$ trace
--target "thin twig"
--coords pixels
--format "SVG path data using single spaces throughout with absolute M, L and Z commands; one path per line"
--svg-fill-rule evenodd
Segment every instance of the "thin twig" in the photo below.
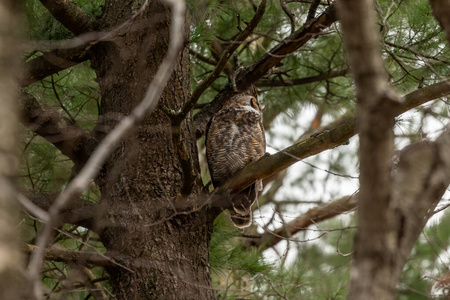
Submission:
M 51 75 L 51 86 L 55 96 L 57 100 L 60 105 L 60 106 L 67 115 L 73 124 L 76 124 L 76 121 L 69 111 L 64 105 L 62 102 L 56 89 L 55 80 L 54 82 L 54 77 L 55 76 Z
M 172 5 L 171 37 L 168 52 L 148 88 L 145 96 L 141 103 L 133 110 L 131 114 L 124 118 L 111 133 L 106 136 L 99 146 L 93 153 L 81 171 L 69 184 L 52 205 L 49 210 L 49 221 L 46 223 L 42 232 L 37 239 L 37 243 L 38 249 L 31 255 L 28 271 L 29 280 L 32 285 L 33 295 L 34 299 L 41 299 L 42 295 L 42 288 L 40 278 L 40 272 L 44 258 L 45 248 L 48 244 L 52 236 L 53 229 L 58 223 L 59 215 L 61 211 L 69 202 L 73 198 L 81 194 L 91 181 L 98 173 L 103 163 L 115 148 L 119 141 L 141 120 L 156 107 L 159 98 L 171 75 L 179 52 L 183 44 L 185 2 L 174 0 L 164 0 L 168 3 Z
M 295 21 L 294 14 L 291 12 L 289 10 L 286 5 L 286 4 L 285 0 L 280 0 L 280 5 L 283 10 L 289 19 L 290 23 L 291 30 L 290 32 L 291 36 L 295 31 Z

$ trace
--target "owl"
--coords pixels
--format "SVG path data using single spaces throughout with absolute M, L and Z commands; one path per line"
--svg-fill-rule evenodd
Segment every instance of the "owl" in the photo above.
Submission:
M 212 181 L 214 187 L 218 187 L 250 163 L 257 160 L 265 154 L 266 145 L 265 138 L 265 134 L 262 122 L 262 112 L 261 107 L 257 99 L 253 96 L 245 94 L 238 94 L 230 99 L 226 105 L 211 119 L 207 127 L 206 136 L 206 151 L 207 159 Z M 231 201 L 234 209 L 230 213 L 232 222 L 239 228 L 243 228 L 252 224 L 252 212 L 251 207 L 257 198 L 258 192 L 262 190 L 262 181 L 258 180 L 237 195 Z

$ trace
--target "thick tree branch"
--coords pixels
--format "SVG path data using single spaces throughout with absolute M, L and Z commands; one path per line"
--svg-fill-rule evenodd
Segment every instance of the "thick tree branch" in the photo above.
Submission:
M 318 36 L 321 32 L 332 24 L 337 20 L 335 12 L 335 7 L 333 3 L 317 18 L 304 26 L 264 55 L 256 62 L 238 74 L 235 82 L 237 91 L 245 91 L 251 88 L 253 83 L 264 76 L 271 68 L 275 66 L 284 58 L 288 56 L 312 39 Z M 197 138 L 201 137 L 205 133 L 206 126 L 210 119 L 222 106 L 225 101 L 235 94 L 234 90 L 229 87 L 225 87 L 215 98 L 209 105 L 204 108 L 194 116 L 194 125 Z
M 55 50 L 48 52 L 25 63 L 25 72 L 20 80 L 20 86 L 25 87 L 44 78 L 60 71 L 66 69 L 89 59 L 86 46 L 74 48 L 68 49 Z
M 346 142 L 357 133 L 356 124 L 356 119 L 350 117 L 333 124 L 334 126 L 314 135 L 307 139 L 293 145 L 273 155 L 266 155 L 256 162 L 250 164 L 223 185 L 230 189 L 232 194 L 235 194 L 247 187 L 256 180 L 265 178 L 273 175 L 285 169 L 291 165 L 305 158 L 338 146 Z M 418 90 L 404 96 L 404 101 L 399 108 L 394 111 L 396 116 L 414 107 L 443 96 L 450 94 L 450 81 L 444 81 Z
M 283 80 L 285 81 L 270 79 L 261 79 L 256 82 L 254 86 L 261 87 L 284 87 L 289 86 L 302 85 L 329 79 L 337 77 L 344 76 L 348 73 L 348 69 L 343 69 L 345 70 L 332 71 L 322 74 L 314 76 L 308 77 L 289 80 Z
M 282 240 L 286 239 L 299 232 L 305 230 L 310 226 L 352 210 L 356 208 L 358 203 L 358 194 L 355 195 L 343 197 L 335 201 L 313 208 L 309 210 L 292 221 L 273 231 L 267 231 L 254 239 L 249 239 L 246 243 L 250 246 L 255 246 L 263 249 L 272 247 Z
M 44 256 L 45 260 L 49 260 L 53 261 L 69 263 L 84 264 L 99 266 L 103 267 L 110 266 L 114 265 L 114 261 L 102 254 L 96 252 L 76 251 L 57 247 L 49 246 L 44 251 Z M 36 251 L 37 246 L 28 244 L 23 246 L 23 250 L 27 255 L 31 255 L 32 253 Z
M 88 131 L 82 129 L 72 122 L 50 107 L 44 107 L 39 104 L 36 98 L 30 94 L 26 93 L 22 93 L 20 98 L 22 107 L 22 119 L 24 124 L 32 131 L 40 135 L 46 139 L 61 151 L 65 155 L 69 157 L 75 164 L 81 165 L 85 163 L 88 159 L 93 150 L 98 145 L 98 141 L 90 135 Z
M 96 26 L 95 20 L 89 16 L 79 7 L 75 3 L 70 0 L 39 0 L 59 22 L 72 32 L 77 35 L 87 32 L 95 30 Z

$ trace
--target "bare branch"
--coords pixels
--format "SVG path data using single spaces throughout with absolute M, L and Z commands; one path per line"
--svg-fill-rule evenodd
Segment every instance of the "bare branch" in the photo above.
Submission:
M 189 54 L 195 59 L 199 59 L 199 60 L 204 62 L 210 65 L 215 66 L 217 65 L 217 62 L 204 56 L 197 52 L 191 49 L 189 49 Z
M 33 293 L 36 300 L 42 298 L 42 288 L 39 276 L 44 257 L 44 251 L 50 240 L 53 233 L 53 228 L 59 222 L 60 213 L 67 205 L 71 199 L 79 196 L 91 181 L 98 173 L 103 163 L 114 149 L 118 142 L 141 120 L 156 107 L 159 98 L 171 75 L 179 53 L 184 41 L 184 25 L 185 5 L 184 1 L 170 0 L 166 0 L 172 7 L 172 17 L 170 42 L 168 52 L 148 88 L 146 95 L 140 104 L 126 117 L 118 124 L 112 132 L 105 137 L 99 146 L 93 153 L 78 175 L 73 179 L 52 205 L 49 210 L 49 221 L 37 238 L 37 243 L 38 249 L 31 256 L 28 271 L 29 278 L 33 286 Z
M 337 77 L 344 76 L 348 73 L 348 69 L 343 69 L 345 70 L 332 71 L 314 76 L 283 81 L 279 80 L 269 79 L 261 79 L 256 82 L 254 86 L 261 87 L 281 87 L 301 85 L 317 82 L 324 80 L 326 80 Z
M 358 231 L 355 239 L 354 252 L 354 260 L 351 268 L 349 299 L 392 299 L 395 295 L 395 288 L 400 275 L 397 268 L 401 269 L 405 260 L 399 265 L 398 253 L 403 251 L 398 240 L 409 229 L 408 222 L 418 223 L 415 218 L 423 218 L 423 215 L 396 214 L 392 213 L 393 197 L 399 187 L 394 188 L 391 173 L 391 169 L 394 150 L 394 135 L 393 130 L 396 112 L 401 106 L 401 101 L 394 93 L 388 83 L 388 77 L 384 67 L 384 62 L 381 55 L 380 36 L 376 23 L 373 8 L 373 1 L 369 0 L 354 1 L 348 0 L 340 0 L 338 8 L 342 26 L 344 30 L 344 39 L 347 47 L 348 59 L 355 80 L 356 90 L 359 129 L 360 183 L 358 214 Z M 418 186 L 410 179 L 407 186 L 413 185 L 422 191 L 423 185 Z M 421 203 L 410 203 L 410 205 L 422 206 Z M 397 175 L 402 180 L 405 176 L 401 174 Z M 424 224 L 420 224 L 419 233 Z M 417 159 L 424 160 L 425 156 Z
M 356 208 L 358 204 L 358 194 L 350 196 L 346 196 L 332 202 L 324 204 L 309 210 L 292 221 L 283 225 L 282 227 L 273 231 L 266 231 L 265 233 L 254 239 L 250 239 L 246 242 L 250 245 L 263 248 L 263 249 L 275 246 L 280 241 L 290 237 L 298 232 L 306 230 L 308 227 L 315 224 L 352 210 Z
M 96 282 L 96 278 L 92 271 L 90 269 L 86 267 L 82 267 L 81 269 L 82 273 L 86 276 L 87 279 L 85 283 L 89 288 L 89 290 L 91 294 L 94 298 L 95 300 L 100 299 L 105 300 L 109 299 L 105 291 L 100 282 Z
M 75 164 L 81 165 L 85 163 L 88 159 L 93 150 L 98 145 L 98 141 L 86 130 L 80 128 L 51 107 L 44 107 L 40 105 L 35 97 L 27 93 L 21 93 L 22 115 L 22 119 L 25 125 L 32 131 L 40 135 L 46 139 L 61 151 L 65 155 L 69 157 Z
M 95 20 L 90 17 L 79 7 L 75 3 L 70 0 L 39 0 L 49 11 L 52 15 L 68 29 L 77 35 L 83 33 L 95 30 L 96 25 Z
M 103 267 L 114 265 L 113 259 L 107 257 L 104 255 L 96 252 L 76 251 L 57 247 L 51 246 L 44 249 L 44 259 L 47 260 L 70 263 L 75 263 L 90 264 Z M 27 244 L 23 248 L 23 250 L 26 254 L 31 255 L 36 252 L 38 247 L 34 245 Z
M 37 205 L 36 205 L 26 197 L 24 195 L 17 193 L 16 197 L 20 204 L 24 207 L 26 211 L 35 217 L 44 222 L 47 222 L 49 218 L 47 212 Z
M 85 47 L 77 47 L 68 49 L 54 50 L 49 52 L 45 52 L 44 54 L 25 63 L 25 72 L 20 80 L 20 84 L 23 88 L 33 83 L 62 70 L 69 68 L 88 59 L 87 48 Z

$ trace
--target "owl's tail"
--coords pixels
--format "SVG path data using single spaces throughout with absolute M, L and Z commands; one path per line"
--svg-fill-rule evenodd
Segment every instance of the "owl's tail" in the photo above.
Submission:
M 257 200 L 258 192 L 262 190 L 262 182 L 259 180 L 248 187 L 237 195 L 231 200 L 233 205 L 233 211 L 230 211 L 230 216 L 232 221 L 236 227 L 243 228 L 250 226 L 252 223 L 252 205 Z

